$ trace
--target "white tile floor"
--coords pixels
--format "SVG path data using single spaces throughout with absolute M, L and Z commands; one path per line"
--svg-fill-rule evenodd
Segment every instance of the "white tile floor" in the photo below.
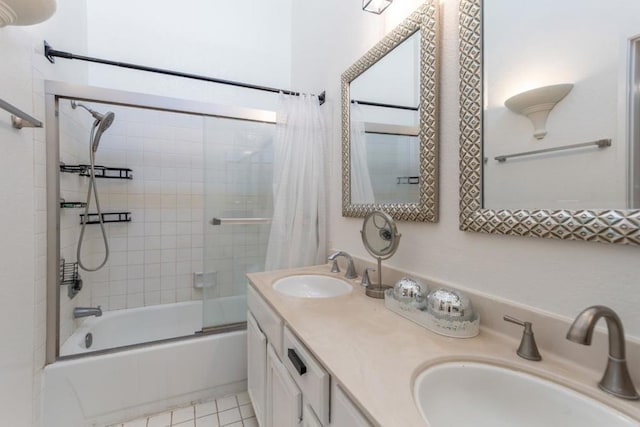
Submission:
M 239 394 L 229 396 L 214 400 L 176 409 L 119 424 L 115 424 L 111 427 L 207 427 L 259 427 L 247 391 Z

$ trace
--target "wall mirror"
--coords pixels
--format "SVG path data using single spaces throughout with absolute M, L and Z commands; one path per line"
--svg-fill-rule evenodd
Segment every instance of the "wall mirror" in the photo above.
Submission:
M 640 10 L 636 1 L 622 1 L 611 4 L 568 0 L 559 3 L 548 0 L 506 2 L 498 0 L 460 0 L 460 127 L 461 133 L 460 170 L 460 229 L 468 231 L 551 238 L 634 244 L 640 244 L 639 150 L 634 148 L 638 143 L 638 111 L 640 96 L 636 91 L 640 76 L 640 25 L 632 19 Z
M 362 217 L 373 211 L 383 210 L 397 220 L 436 222 L 438 213 L 438 51 L 438 10 L 432 1 L 427 1 L 342 74 L 342 159 L 343 181 L 343 216 Z

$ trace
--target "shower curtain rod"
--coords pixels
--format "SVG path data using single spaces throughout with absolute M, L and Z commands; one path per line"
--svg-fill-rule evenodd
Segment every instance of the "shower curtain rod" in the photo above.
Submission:
M 51 63 L 55 62 L 54 58 L 57 57 L 67 59 L 73 59 L 102 64 L 143 71 L 174 76 L 221 84 L 276 93 L 282 92 L 283 94 L 298 96 L 302 93 L 287 90 L 227 80 L 164 69 L 133 64 L 79 55 L 63 51 L 55 50 L 44 40 L 44 55 Z M 318 95 L 320 105 L 324 104 L 326 96 L 325 90 Z
M 419 107 L 417 107 L 398 105 L 381 103 L 359 100 L 351 99 L 351 103 L 356 103 L 360 105 L 379 107 L 387 108 L 400 109 L 415 111 L 419 111 Z

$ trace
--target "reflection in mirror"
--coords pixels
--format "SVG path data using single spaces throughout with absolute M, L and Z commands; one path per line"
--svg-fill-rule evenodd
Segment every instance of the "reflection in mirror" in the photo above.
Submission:
M 426 2 L 347 70 L 342 77 L 343 175 L 343 216 L 362 217 L 375 210 L 382 209 L 396 219 L 414 221 L 437 221 L 437 159 L 438 63 L 437 8 L 432 0 Z
M 640 211 L 636 202 L 638 189 L 638 152 L 635 148 L 640 135 L 637 119 L 640 104 L 639 27 L 631 22 L 640 10 L 636 1 L 621 0 L 614 3 L 568 0 L 560 2 L 537 1 L 460 0 L 460 230 L 521 236 L 640 245 Z
M 547 0 L 523 1 L 484 0 L 482 4 L 483 40 L 483 179 L 483 206 L 493 209 L 620 209 L 640 207 L 634 199 L 633 149 L 630 145 L 632 126 L 629 101 L 634 82 L 627 79 L 634 67 L 633 47 L 640 31 L 640 3 L 634 0 L 619 0 L 612 4 L 607 2 L 576 0 Z
M 350 91 L 351 97 L 350 102 L 351 198 L 351 203 L 417 203 L 419 199 L 419 141 L 418 134 L 419 118 L 418 111 L 420 88 L 420 31 L 418 30 L 351 82 Z M 391 75 L 394 80 L 394 85 L 387 84 Z

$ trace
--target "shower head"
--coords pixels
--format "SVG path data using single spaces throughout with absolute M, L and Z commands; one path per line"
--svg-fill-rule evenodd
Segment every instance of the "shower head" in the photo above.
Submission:
M 115 118 L 115 114 L 110 111 L 104 114 L 98 112 L 74 100 L 71 100 L 71 107 L 75 110 L 78 106 L 88 111 L 95 119 L 94 125 L 95 134 L 92 143 L 91 148 L 94 153 L 96 152 L 99 144 L 100 139 L 103 133 L 112 125 Z
M 94 138 L 92 144 L 92 149 L 94 153 L 96 152 L 99 144 L 100 139 L 102 135 L 113 123 L 115 117 L 114 113 L 109 111 L 103 115 L 97 114 L 101 116 L 98 120 L 98 117 L 94 123 L 94 128 L 97 127 Z

